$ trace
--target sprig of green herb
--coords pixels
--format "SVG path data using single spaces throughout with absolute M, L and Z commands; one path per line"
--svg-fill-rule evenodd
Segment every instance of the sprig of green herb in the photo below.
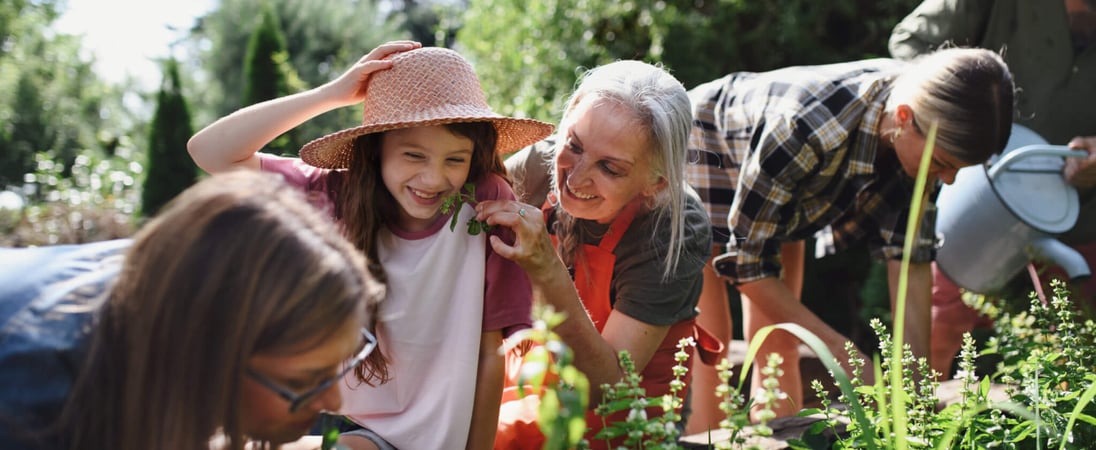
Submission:
M 320 418 L 322 430 L 321 450 L 335 450 L 339 448 L 337 442 L 339 434 L 339 430 L 338 426 L 340 418 L 336 416 L 326 414 L 322 414 Z
M 458 214 L 463 204 L 475 205 L 477 202 L 475 194 L 475 183 L 466 183 L 462 189 L 443 199 L 441 210 L 443 214 L 453 213 L 450 225 L 451 232 L 454 230 L 458 220 Z M 478 220 L 473 216 L 467 223 L 469 235 L 477 235 L 481 232 L 489 232 L 492 227 L 485 221 Z

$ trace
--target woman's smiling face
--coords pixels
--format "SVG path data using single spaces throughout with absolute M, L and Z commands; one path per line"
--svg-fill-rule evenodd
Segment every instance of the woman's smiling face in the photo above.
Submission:
M 611 223 L 623 208 L 634 200 L 653 195 L 665 184 L 663 178 L 652 173 L 649 131 L 641 127 L 631 111 L 613 101 L 589 96 L 579 100 L 560 126 L 564 138 L 556 156 L 556 183 L 562 208 L 574 217 L 604 223 Z

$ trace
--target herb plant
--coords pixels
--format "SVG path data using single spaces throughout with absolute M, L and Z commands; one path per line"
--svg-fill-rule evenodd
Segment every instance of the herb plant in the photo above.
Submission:
M 688 349 L 696 346 L 692 336 L 680 340 L 677 345 L 678 350 L 675 354 L 674 379 L 670 383 L 670 393 L 656 398 L 649 398 L 640 384 L 642 377 L 637 371 L 627 351 L 620 352 L 618 356 L 619 363 L 624 372 L 624 378 L 613 385 L 602 385 L 603 400 L 593 411 L 604 420 L 611 415 L 620 411 L 628 411 L 627 420 L 620 422 L 605 422 L 603 427 L 594 438 L 608 441 L 620 437 L 624 437 L 622 448 L 649 449 L 669 449 L 678 448 L 676 442 L 680 433 L 676 426 L 682 419 L 680 412 L 682 407 L 685 384 L 682 380 L 688 370 L 686 364 L 689 358 Z M 648 417 L 647 407 L 661 407 L 663 412 L 662 416 Z
M 320 419 L 322 433 L 321 438 L 321 450 L 343 450 L 345 447 L 338 445 L 337 440 L 340 432 L 339 427 L 340 421 L 345 420 L 342 416 L 331 415 L 327 414 L 321 414 Z
M 532 344 L 531 348 L 524 354 L 518 381 L 519 395 L 529 395 L 526 386 L 541 396 L 538 418 L 538 426 L 546 439 L 543 449 L 548 450 L 581 449 L 588 448 L 583 436 L 587 429 L 585 415 L 589 400 L 589 382 L 585 375 L 572 365 L 573 352 L 552 329 L 565 319 L 565 315 L 548 306 L 537 306 L 534 310 L 534 327 L 518 331 L 509 338 L 501 350 L 506 353 L 521 345 Z
M 441 210 L 442 214 L 453 214 L 450 224 L 451 231 L 455 230 L 455 226 L 457 225 L 459 212 L 464 204 L 474 205 L 477 203 L 475 193 L 475 183 L 467 183 L 459 190 L 453 194 L 443 199 Z M 485 221 L 477 220 L 474 216 L 467 221 L 467 230 L 470 235 L 477 235 L 481 232 L 489 232 L 492 227 Z

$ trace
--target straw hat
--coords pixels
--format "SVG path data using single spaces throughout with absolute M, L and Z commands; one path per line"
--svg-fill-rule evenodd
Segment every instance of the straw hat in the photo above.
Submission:
M 551 124 L 535 120 L 506 117 L 493 112 L 488 105 L 478 79 L 470 63 L 456 52 L 445 48 L 427 47 L 397 54 L 392 58 L 393 64 L 391 68 L 373 73 L 367 81 L 362 125 L 333 133 L 311 141 L 302 147 L 299 155 L 306 164 L 322 168 L 349 168 L 353 139 L 366 134 L 412 127 L 465 122 L 493 122 L 498 134 L 496 150 L 503 153 L 515 151 L 539 141 L 550 135 L 554 128 Z

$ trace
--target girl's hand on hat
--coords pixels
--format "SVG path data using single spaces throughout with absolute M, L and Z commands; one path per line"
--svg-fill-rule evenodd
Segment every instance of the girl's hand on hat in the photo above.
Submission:
M 543 216 L 539 208 L 516 201 L 489 200 L 476 203 L 477 219 L 486 221 L 491 226 L 497 225 L 507 227 L 513 231 L 515 238 L 512 245 L 506 243 L 497 236 L 490 236 L 489 241 L 494 251 L 501 256 L 518 264 L 533 278 L 537 278 L 539 272 L 548 270 L 559 261 L 546 228 Z
M 416 41 L 402 40 L 400 41 L 391 41 L 380 45 L 362 57 L 344 73 L 323 87 L 331 100 L 338 103 L 338 106 L 349 106 L 362 101 L 365 96 L 368 77 L 375 72 L 392 67 L 392 61 L 388 58 L 397 53 L 413 50 L 422 47 L 422 44 Z

